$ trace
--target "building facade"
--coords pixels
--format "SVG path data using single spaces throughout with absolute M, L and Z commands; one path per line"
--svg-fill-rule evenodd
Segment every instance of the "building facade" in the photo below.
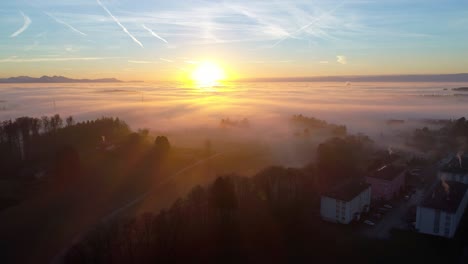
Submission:
M 416 218 L 416 228 L 418 232 L 433 235 L 452 238 L 455 234 L 461 219 L 468 203 L 468 185 L 454 181 L 446 181 L 445 183 L 447 187 L 444 188 L 444 184 L 441 180 L 432 191 L 426 196 L 421 205 L 417 207 Z
M 328 192 L 324 193 L 321 197 L 321 207 L 320 211 L 322 219 L 330 222 L 348 224 L 354 220 L 359 220 L 362 212 L 367 212 L 369 209 L 371 197 L 371 189 L 370 185 L 364 182 L 351 182 L 334 188 Z
M 405 184 L 405 176 L 406 171 L 402 167 L 398 167 L 391 165 L 385 165 L 372 172 L 366 177 L 366 181 L 372 186 L 372 199 L 377 200 L 390 200 L 394 198 L 403 191 Z
M 448 181 L 454 181 L 466 184 L 468 184 L 468 156 L 464 155 L 459 157 L 455 156 L 449 159 L 448 163 L 443 164 L 438 173 L 439 178 Z

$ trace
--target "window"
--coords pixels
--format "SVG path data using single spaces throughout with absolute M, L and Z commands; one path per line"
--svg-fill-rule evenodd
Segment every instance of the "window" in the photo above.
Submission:
M 440 219 L 440 210 L 435 210 L 434 217 L 434 219 L 433 232 L 437 234 L 439 233 Z
M 336 218 L 339 219 L 340 213 L 340 202 L 338 199 L 336 202 Z
M 445 219 L 444 234 L 445 236 L 449 236 L 451 224 L 451 216 L 450 214 L 446 214 Z

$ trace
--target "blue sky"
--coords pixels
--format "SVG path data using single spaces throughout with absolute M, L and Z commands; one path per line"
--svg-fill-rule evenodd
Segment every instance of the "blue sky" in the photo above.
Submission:
M 153 80 L 176 79 L 188 72 L 200 61 L 209 60 L 216 61 L 236 77 L 279 77 L 329 75 L 427 73 L 449 73 L 468 72 L 468 1 L 384 1 L 263 1 L 247 0 L 231 1 L 79 0 L 75 1 L 27 0 L 2 0 L 0 4 L 0 77 L 19 75 L 64 75 L 74 77 L 120 77 L 124 79 L 138 79 Z

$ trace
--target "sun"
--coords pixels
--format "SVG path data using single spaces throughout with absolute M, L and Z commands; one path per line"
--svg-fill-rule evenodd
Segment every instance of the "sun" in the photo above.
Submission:
M 204 61 L 206 62 L 199 63 L 192 73 L 192 80 L 196 82 L 198 86 L 209 87 L 217 85 L 219 81 L 220 81 L 226 78 L 224 70 L 220 66 L 213 62 Z

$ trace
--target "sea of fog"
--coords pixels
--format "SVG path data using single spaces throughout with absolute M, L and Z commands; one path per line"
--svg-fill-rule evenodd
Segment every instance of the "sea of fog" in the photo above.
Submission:
M 0 121 L 23 116 L 33 116 L 38 117 L 57 113 L 64 117 L 71 115 L 78 121 L 86 120 L 104 116 L 124 119 L 133 128 L 148 128 L 154 131 L 170 132 L 170 131 L 213 128 L 217 127 L 222 118 L 229 118 L 233 120 L 248 119 L 252 127 L 263 128 L 267 131 L 281 130 L 287 124 L 286 120 L 293 114 L 300 114 L 326 120 L 329 122 L 346 125 L 350 131 L 370 134 L 381 133 L 386 130 L 385 121 L 389 119 L 402 119 L 410 122 L 422 119 L 452 119 L 468 114 L 468 92 L 456 91 L 451 89 L 468 85 L 467 83 L 328 83 L 306 82 L 286 83 L 282 82 L 270 83 L 231 83 L 216 87 L 206 88 L 195 87 L 176 83 L 142 83 L 72 84 L 0 84 Z

